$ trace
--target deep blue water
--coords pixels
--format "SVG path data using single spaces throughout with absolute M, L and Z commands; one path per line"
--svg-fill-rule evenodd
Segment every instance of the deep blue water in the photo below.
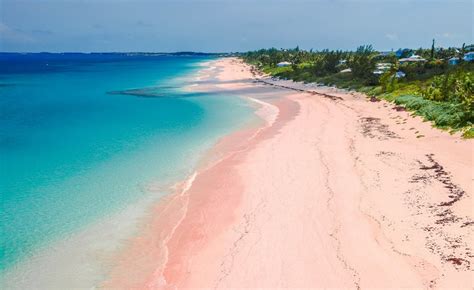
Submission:
M 251 115 L 251 110 L 245 102 L 237 98 L 219 95 L 191 94 L 179 91 L 184 82 L 181 77 L 192 74 L 199 68 L 199 63 L 211 59 L 205 56 L 150 56 L 114 54 L 0 54 L 0 246 L 0 270 L 4 270 L 21 260 L 27 259 L 33 252 L 135 202 L 149 193 L 146 189 L 148 184 L 163 184 L 163 188 L 186 177 L 193 172 L 200 155 L 220 137 L 244 125 Z

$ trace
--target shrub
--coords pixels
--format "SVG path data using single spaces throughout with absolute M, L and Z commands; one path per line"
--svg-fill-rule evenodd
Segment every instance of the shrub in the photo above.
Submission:
M 462 136 L 467 139 L 469 139 L 474 138 L 474 127 L 471 126 L 471 127 L 464 131 Z
M 433 80 L 429 86 L 421 89 L 421 94 L 425 99 L 438 101 L 453 102 L 459 103 L 465 112 L 474 111 L 474 74 L 471 72 L 466 72 L 462 70 L 459 70 L 453 73 L 449 72 L 442 76 L 433 77 Z
M 395 98 L 395 104 L 403 105 L 407 108 L 415 111 L 415 114 L 422 116 L 427 120 L 434 121 L 435 125 L 441 127 L 461 128 L 474 123 L 474 117 L 473 112 L 465 111 L 460 104 L 445 102 L 439 102 L 425 99 L 419 96 L 406 95 Z
M 372 55 L 374 51 L 371 45 L 359 46 L 356 51 L 353 55 L 348 64 L 351 69 L 354 76 L 364 80 L 368 80 L 368 82 L 373 82 L 373 72 L 375 68 L 376 63 Z
M 314 70 L 315 75 L 319 76 L 323 76 L 336 73 L 340 70 L 339 65 L 340 61 L 345 53 L 339 50 L 335 51 L 323 50 L 318 56 L 315 60 L 313 64 Z

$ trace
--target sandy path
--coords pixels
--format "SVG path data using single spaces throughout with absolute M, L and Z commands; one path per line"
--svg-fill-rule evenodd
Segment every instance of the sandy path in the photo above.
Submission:
M 363 96 L 325 88 L 312 89 L 327 96 L 305 93 L 254 82 L 250 68 L 235 59 L 224 59 L 213 63 L 220 81 L 213 86 L 201 85 L 201 89 L 220 89 L 258 99 L 279 111 L 278 117 L 260 130 L 229 136 L 225 144 L 236 144 L 220 162 L 200 172 L 187 194 L 186 214 L 175 227 L 166 245 L 167 262 L 141 280 L 143 284 L 111 283 L 106 285 L 153 288 L 374 288 L 453 288 L 472 289 L 473 238 L 472 187 L 473 143 L 434 129 L 403 111 L 394 110 L 393 105 L 383 102 L 371 103 Z M 266 82 L 297 89 L 309 90 L 302 84 L 267 79 Z

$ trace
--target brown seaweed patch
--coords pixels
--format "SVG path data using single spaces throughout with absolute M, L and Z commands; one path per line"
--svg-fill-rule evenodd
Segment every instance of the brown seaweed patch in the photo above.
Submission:
M 447 262 L 451 262 L 453 265 L 458 266 L 463 266 L 463 265 L 468 269 L 470 269 L 470 262 L 468 260 L 461 258 L 455 257 L 451 257 L 446 259 Z
M 469 236 L 468 229 L 464 228 L 473 224 L 469 217 L 460 216 L 450 207 L 464 197 L 465 192 L 457 185 L 453 183 L 450 173 L 436 160 L 434 154 L 425 154 L 426 161 L 417 160 L 418 165 L 416 168 L 419 170 L 411 176 L 409 182 L 417 186 L 406 192 L 406 197 L 407 203 L 414 211 L 413 215 L 424 215 L 429 218 L 429 222 L 419 226 L 425 233 L 425 247 L 434 254 L 438 255 L 443 263 L 449 264 L 459 271 L 465 271 L 470 270 L 471 259 L 473 258 L 469 245 Z M 438 200 L 430 202 L 429 187 L 435 184 L 443 186 L 445 190 L 445 201 Z
M 388 125 L 381 123 L 381 118 L 368 117 L 364 117 L 360 119 L 362 133 L 365 137 L 374 138 L 381 140 L 396 139 L 400 139 L 400 137 L 394 132 L 390 130 Z
M 403 106 L 394 106 L 393 109 L 398 112 L 406 111 L 406 108 Z

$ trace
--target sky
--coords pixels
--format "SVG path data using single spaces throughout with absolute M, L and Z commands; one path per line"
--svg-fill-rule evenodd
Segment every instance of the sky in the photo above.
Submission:
M 404 47 L 430 47 L 432 39 L 436 39 L 436 46 L 460 46 L 464 43 L 473 43 L 473 12 L 473 0 L 235 0 L 0 0 L 0 52 L 111 52 L 115 51 L 168 52 L 183 51 L 224 52 L 247 51 L 262 48 L 287 48 L 299 46 L 304 49 L 355 49 L 358 45 L 371 44 L 378 50 L 389 50 Z

